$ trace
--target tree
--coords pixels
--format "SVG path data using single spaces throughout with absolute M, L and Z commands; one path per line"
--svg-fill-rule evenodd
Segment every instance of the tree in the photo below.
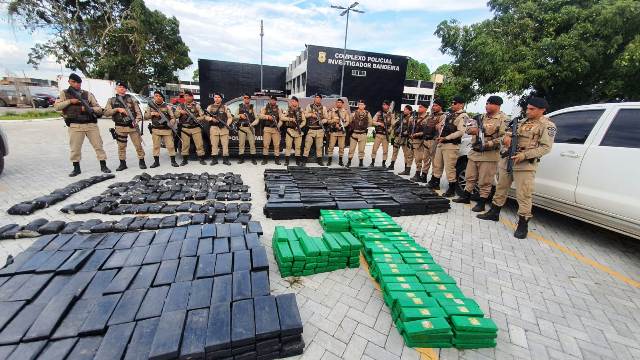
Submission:
M 435 97 L 442 99 L 446 102 L 450 102 L 454 96 L 459 95 L 465 97 L 465 100 L 469 102 L 475 98 L 476 96 L 472 90 L 471 83 L 464 79 L 454 75 L 453 69 L 453 65 L 449 64 L 443 64 L 437 68 L 434 74 L 439 74 L 443 75 L 444 79 L 442 84 L 438 84 L 436 87 Z
M 503 91 L 517 96 L 531 90 L 547 98 L 553 109 L 579 104 L 605 101 L 621 98 L 640 98 L 640 2 L 633 0 L 581 0 L 577 1 L 557 0 L 492 0 L 488 3 L 494 14 L 493 18 L 468 26 L 462 26 L 455 20 L 445 21 L 439 24 L 435 33 L 441 40 L 441 51 L 454 57 L 452 67 L 453 75 L 463 83 L 472 85 L 471 91 L 475 94 L 485 94 Z
M 424 63 L 419 62 L 409 57 L 407 68 L 406 77 L 407 80 L 425 80 L 430 81 L 431 75 L 428 66 Z
M 195 69 L 193 72 L 192 80 L 196 82 L 200 81 L 199 80 L 199 69 Z
M 191 61 L 188 56 L 189 50 L 180 37 L 178 20 L 174 17 L 168 18 L 158 11 L 152 11 L 146 7 L 143 0 L 97 0 L 93 1 L 25 0 L 8 1 L 8 11 L 15 24 L 31 32 L 42 30 L 52 35 L 50 40 L 37 44 L 31 49 L 28 62 L 36 68 L 45 57 L 52 56 L 60 63 L 73 70 L 80 70 L 85 76 L 126 81 L 132 89 L 140 90 L 151 84 L 161 84 L 177 80 L 175 72 L 190 65 Z

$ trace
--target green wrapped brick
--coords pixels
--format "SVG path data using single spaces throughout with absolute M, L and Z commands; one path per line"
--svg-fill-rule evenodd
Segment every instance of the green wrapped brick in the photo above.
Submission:
M 378 254 L 376 255 L 372 258 L 373 262 L 380 262 L 397 263 L 401 263 L 403 262 L 402 258 L 400 254 L 386 253 L 382 253 L 384 254 Z
M 294 260 L 293 255 L 288 242 L 276 242 L 275 247 L 276 245 L 275 250 L 279 257 L 285 262 L 290 262 Z
M 441 318 L 446 317 L 445 312 L 439 307 L 418 307 L 414 308 L 403 308 L 400 310 L 399 319 L 403 322 L 408 322 L 417 320 L 437 317 Z
M 332 253 L 335 252 L 340 252 L 341 248 L 337 241 L 335 239 L 332 233 L 324 233 L 322 237 L 326 245 Z
M 291 251 L 293 255 L 293 259 L 296 260 L 306 261 L 306 256 L 303 250 L 299 241 L 290 241 L 289 244 Z
M 428 293 L 447 292 L 461 292 L 459 288 L 454 284 L 445 284 L 437 283 L 439 284 L 430 283 L 428 284 L 423 284 L 424 288 Z M 420 271 L 416 272 L 420 274 Z
M 429 263 L 425 261 L 425 259 L 414 258 L 410 258 L 412 259 L 421 260 L 419 261 L 421 262 L 413 263 L 405 262 L 410 265 L 414 270 L 419 271 L 444 271 L 444 269 L 439 265 L 435 263 Z
M 307 257 L 317 257 L 320 253 L 315 240 L 308 236 L 304 237 L 300 237 L 300 244 L 304 252 Z
M 416 276 L 385 276 L 381 278 L 381 284 L 394 283 L 415 283 L 419 284 L 420 283 Z
M 475 307 L 479 307 L 478 303 L 473 299 L 469 298 L 461 297 L 457 297 L 459 298 L 436 298 L 438 302 L 441 306 L 462 306 Z M 438 293 L 433 293 L 436 294 Z
M 455 331 L 474 332 L 493 333 L 497 333 L 498 328 L 494 321 L 488 318 L 479 317 L 463 316 L 451 316 L 451 323 Z
M 385 292 L 397 291 L 404 292 L 409 292 L 424 291 L 422 284 L 416 283 L 388 283 L 384 285 L 383 290 Z
M 377 264 L 377 269 L 378 273 L 382 276 L 386 276 L 390 275 L 397 276 L 415 276 L 416 272 L 412 268 L 405 264 L 381 263 Z
M 455 305 L 446 305 L 442 307 L 443 309 L 448 316 L 463 316 L 480 317 L 485 316 L 481 309 L 477 306 Z
M 415 273 L 421 283 L 426 284 L 455 284 L 456 283 L 454 279 L 444 272 L 436 271 L 419 271 Z
M 397 293 L 397 297 L 393 303 L 393 307 L 397 309 L 401 309 L 407 307 L 435 307 L 440 306 L 435 299 L 427 296 L 426 294 L 399 292 L 394 292 L 390 295 L 392 299 Z M 413 294 L 414 296 L 410 296 Z
M 443 316 L 439 318 L 431 318 L 429 319 L 412 321 L 404 323 L 403 326 L 404 333 L 407 337 L 412 338 L 418 338 L 426 336 L 434 335 L 446 334 L 444 335 L 452 334 L 452 329 L 448 322 Z

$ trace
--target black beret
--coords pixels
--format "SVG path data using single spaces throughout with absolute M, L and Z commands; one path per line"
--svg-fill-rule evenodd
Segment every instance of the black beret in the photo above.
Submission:
M 383 104 L 386 105 L 390 106 L 391 105 L 391 101 L 389 100 L 383 100 Z
M 292 96 L 291 99 L 292 100 L 299 101 L 297 97 L 296 96 Z
M 250 97 L 252 96 L 248 93 L 244 93 L 243 96 L 244 97 Z
M 405 105 L 405 109 L 409 109 L 411 111 L 413 109 L 411 105 Z
M 547 109 L 549 108 L 549 105 L 546 99 L 539 97 L 532 97 L 528 99 L 527 104 L 536 107 L 536 108 Z
M 161 91 L 157 90 L 155 92 L 154 90 L 154 95 L 156 94 L 161 96 L 164 101 L 165 97 Z
M 344 103 L 344 100 L 341 98 L 339 98 L 335 101 L 339 102 Z
M 433 104 L 438 105 L 442 108 L 444 108 L 445 107 L 444 102 L 442 99 L 438 98 L 433 101 Z
M 193 94 L 191 90 L 185 90 L 184 92 L 184 96 L 185 95 L 193 96 Z
M 499 96 L 495 95 L 491 95 L 487 100 L 487 103 L 500 106 L 503 104 L 503 99 Z
M 465 101 L 463 97 L 461 96 L 454 96 L 453 101 L 455 103 L 465 103 Z
M 316 95 L 313 97 L 321 98 L 322 100 L 322 95 L 318 94 L 314 94 Z
M 365 103 L 364 99 L 360 99 L 356 102 L 361 103 L 365 104 L 363 103 Z
M 116 86 L 120 86 L 124 87 L 128 89 L 128 87 L 126 83 L 122 81 L 118 81 L 117 83 L 116 81 Z
M 214 91 L 213 96 L 218 96 L 222 97 L 221 93 L 217 92 L 215 92 Z
M 69 80 L 72 80 L 78 83 L 82 83 L 82 80 L 80 76 L 74 73 L 73 73 L 69 75 Z
M 277 96 L 273 95 L 269 98 L 272 100 L 277 100 Z

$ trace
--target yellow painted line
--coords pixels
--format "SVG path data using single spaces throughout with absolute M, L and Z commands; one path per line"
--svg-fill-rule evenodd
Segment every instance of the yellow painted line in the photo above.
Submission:
M 435 350 L 431 348 L 414 348 L 420 355 L 420 360 L 438 360 L 438 356 Z M 371 277 L 368 264 L 364 258 L 361 251 L 360 258 L 360 263 L 361 265 L 369 276 L 374 285 L 377 290 L 382 291 L 380 286 L 376 280 L 372 277 Z
M 570 256 L 585 264 L 593 267 L 608 274 L 617 279 L 627 284 L 636 288 L 640 288 L 640 282 L 632 279 L 596 261 L 586 257 L 566 247 L 533 232 L 529 232 L 527 236 L 545 244 L 560 251 L 565 254 Z M 513 229 L 516 228 L 517 225 L 503 218 L 499 221 Z

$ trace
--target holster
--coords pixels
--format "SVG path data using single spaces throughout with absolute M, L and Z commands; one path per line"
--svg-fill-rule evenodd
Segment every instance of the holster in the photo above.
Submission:
M 113 139 L 116 140 L 118 139 L 115 128 L 109 128 L 109 131 Z

